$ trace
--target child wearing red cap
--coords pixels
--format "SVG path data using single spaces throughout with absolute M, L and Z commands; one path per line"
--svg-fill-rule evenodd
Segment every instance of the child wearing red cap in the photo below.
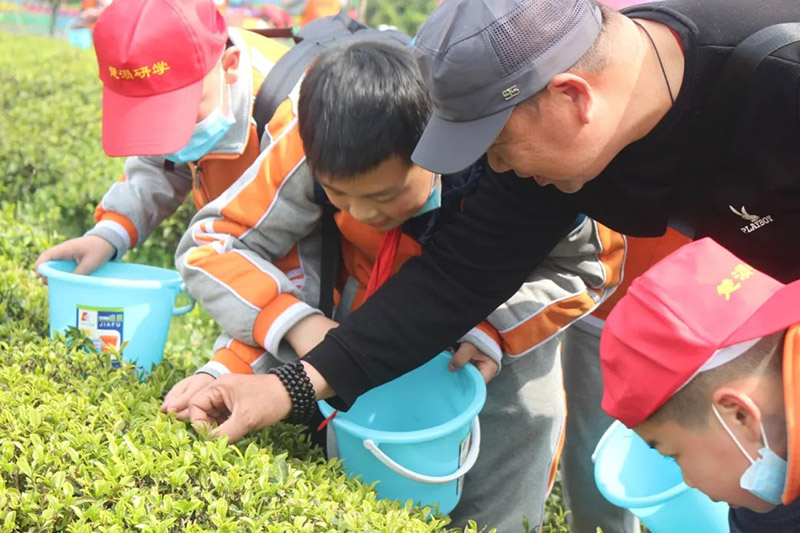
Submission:
M 265 77 L 287 48 L 279 43 L 248 31 L 228 28 L 213 0 L 128 0 L 112 3 L 98 18 L 94 31 L 94 43 L 103 90 L 102 141 L 107 156 L 128 156 L 121 181 L 113 185 L 104 196 L 95 213 L 96 226 L 81 237 L 69 240 L 41 253 L 36 265 L 51 259 L 69 259 L 77 261 L 76 273 L 89 274 L 113 257 L 119 258 L 130 248 L 142 243 L 162 221 L 173 214 L 191 192 L 198 209 L 215 198 L 251 165 L 261 151 L 288 120 L 286 106 L 275 115 L 260 140 L 252 119 L 253 98 Z
M 797 422 L 800 392 L 797 382 L 800 356 L 800 281 L 785 285 L 747 265 L 708 237 L 684 246 L 636 279 L 608 317 L 601 341 L 601 361 L 604 385 L 603 410 L 635 431 L 661 454 L 675 458 L 687 484 L 697 488 L 713 499 L 731 504 L 730 525 L 733 532 L 787 532 L 800 530 L 800 432 Z

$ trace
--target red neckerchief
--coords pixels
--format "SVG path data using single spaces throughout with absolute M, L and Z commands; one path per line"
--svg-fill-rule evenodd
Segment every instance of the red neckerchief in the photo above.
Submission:
M 365 298 L 369 298 L 391 275 L 402 234 L 402 227 L 399 226 L 383 234 L 376 257 L 366 289 Z

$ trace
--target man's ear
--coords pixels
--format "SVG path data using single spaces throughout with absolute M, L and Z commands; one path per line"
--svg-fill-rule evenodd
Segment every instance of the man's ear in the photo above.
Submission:
M 221 62 L 222 68 L 225 73 L 225 83 L 230 85 L 235 83 L 238 79 L 239 75 L 240 49 L 236 46 L 231 46 L 224 51 Z
M 572 106 L 576 117 L 581 123 L 586 124 L 590 123 L 594 100 L 594 93 L 592 87 L 585 78 L 571 73 L 561 73 L 552 78 L 546 89 L 551 97 L 554 97 L 554 102 L 566 103 Z
M 723 386 L 716 389 L 712 395 L 712 402 L 716 407 L 725 422 L 731 430 L 742 442 L 746 448 L 753 449 L 745 444 L 745 440 L 754 443 L 756 449 L 760 449 L 763 445 L 761 425 L 762 421 L 762 412 L 749 396 L 732 387 Z

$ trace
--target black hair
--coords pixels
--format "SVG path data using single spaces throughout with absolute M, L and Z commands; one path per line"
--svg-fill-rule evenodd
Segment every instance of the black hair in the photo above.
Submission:
M 315 174 L 334 179 L 347 179 L 373 169 L 392 157 L 397 157 L 411 166 L 411 155 L 431 115 L 431 100 L 410 50 L 387 42 L 371 41 L 359 41 L 322 52 L 308 70 L 301 86 L 298 107 L 299 129 L 308 163 Z

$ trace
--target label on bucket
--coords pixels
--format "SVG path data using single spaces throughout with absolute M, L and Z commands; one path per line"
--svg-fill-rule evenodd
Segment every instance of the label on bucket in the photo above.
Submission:
M 458 467 L 460 468 L 465 461 L 469 451 L 471 442 L 472 432 L 470 431 L 461 441 L 459 445 L 459 458 Z M 462 491 L 464 476 L 461 476 L 458 480 L 456 490 L 456 494 L 459 495 Z
M 77 326 L 85 335 L 91 339 L 95 347 L 99 352 L 106 351 L 109 346 L 119 350 L 122 344 L 123 334 L 124 314 L 122 308 L 102 308 L 78 305 L 76 309 Z

